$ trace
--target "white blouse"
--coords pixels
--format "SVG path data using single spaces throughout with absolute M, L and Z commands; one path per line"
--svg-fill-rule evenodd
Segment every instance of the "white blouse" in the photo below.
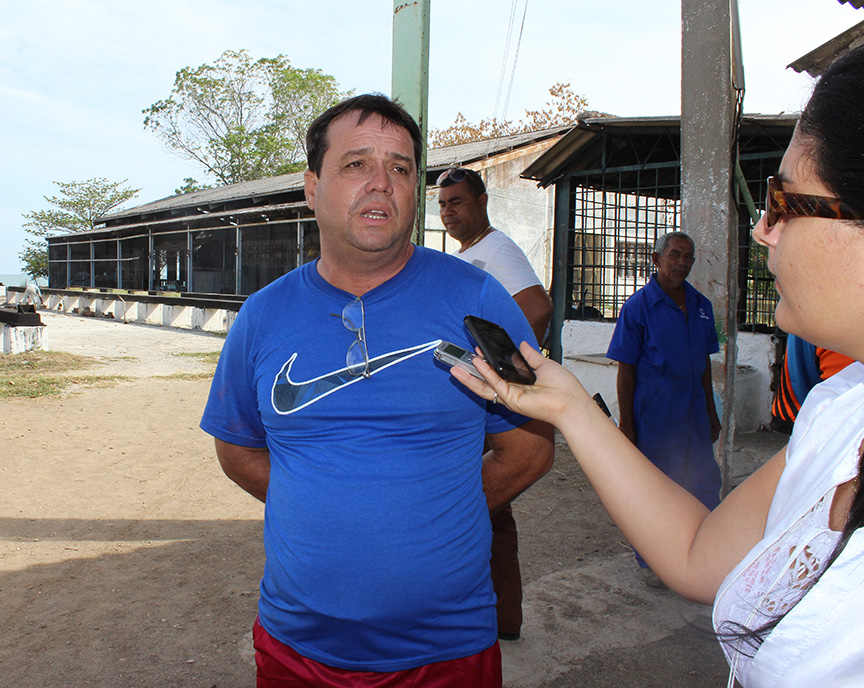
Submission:
M 737 650 L 749 651 L 745 642 L 723 643 L 723 648 L 735 676 L 745 688 L 810 688 L 814 686 L 864 686 L 864 528 L 855 532 L 839 557 L 814 585 L 840 535 L 829 528 L 828 521 L 835 488 L 856 476 L 864 432 L 864 365 L 855 363 L 810 391 L 799 413 L 787 451 L 785 467 L 772 501 L 763 538 L 727 577 L 718 592 L 714 607 L 714 628 L 720 633 L 740 630 L 735 623 L 753 630 L 776 616 L 789 612 L 767 637 L 751 659 Z

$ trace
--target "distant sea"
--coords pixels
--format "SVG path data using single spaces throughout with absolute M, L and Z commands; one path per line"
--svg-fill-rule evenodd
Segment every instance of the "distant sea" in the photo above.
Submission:
M 6 286 L 21 286 L 25 285 L 28 279 L 27 275 L 23 273 L 12 273 L 10 274 L 0 274 L 0 283 Z M 41 278 L 37 281 L 40 286 L 47 286 L 48 282 L 46 279 Z

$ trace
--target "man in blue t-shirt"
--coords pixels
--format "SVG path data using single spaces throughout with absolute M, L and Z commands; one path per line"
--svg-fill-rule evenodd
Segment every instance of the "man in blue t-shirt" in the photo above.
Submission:
M 606 356 L 619 362 L 617 385 L 621 431 L 660 469 L 711 509 L 719 505 L 721 477 L 711 444 L 718 438 L 721 427 L 714 403 L 709 355 L 719 350 L 711 302 L 686 281 L 695 260 L 694 241 L 684 232 L 673 232 L 660 236 L 651 257 L 657 270 L 646 285 L 627 300 L 621 311 Z M 637 559 L 647 584 L 657 587 L 662 585 L 637 552 Z
M 306 197 L 320 228 L 321 258 L 289 273 L 248 298 L 226 340 L 201 426 L 216 438 L 217 455 L 227 476 L 265 503 L 264 542 L 267 555 L 254 634 L 259 687 L 298 684 L 349 686 L 371 671 L 395 685 L 501 686 L 501 670 L 495 623 L 495 601 L 489 576 L 490 511 L 507 502 L 544 474 L 552 464 L 552 428 L 511 413 L 466 391 L 434 360 L 433 350 L 442 339 L 472 348 L 462 320 L 467 313 L 499 321 L 516 341 L 535 341 L 526 320 L 502 286 L 485 273 L 454 258 L 412 244 L 421 138 L 416 124 L 402 108 L 383 96 L 364 95 L 342 102 L 315 120 L 307 135 Z M 491 450 L 483 456 L 484 434 L 490 438 Z

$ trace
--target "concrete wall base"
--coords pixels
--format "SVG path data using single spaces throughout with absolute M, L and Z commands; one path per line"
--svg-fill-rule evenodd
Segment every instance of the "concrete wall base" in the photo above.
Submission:
M 617 363 L 604 356 L 614 331 L 615 323 L 568 320 L 563 324 L 561 340 L 564 366 L 577 377 L 591 396 L 599 392 L 617 421 L 618 416 L 617 389 Z M 736 428 L 742 432 L 750 432 L 770 426 L 771 417 L 770 410 L 773 394 L 771 390 L 773 365 L 775 360 L 775 342 L 771 335 L 741 333 L 737 339 L 737 373 L 740 384 L 736 384 L 735 399 L 735 416 Z M 715 390 L 722 384 L 722 351 L 712 356 Z
M 57 294 L 48 294 L 43 299 L 44 308 L 49 311 L 84 316 L 109 318 L 118 320 L 217 333 L 227 333 L 236 318 L 237 311 L 225 308 L 210 308 L 197 306 L 162 303 L 151 301 L 124 300 L 122 294 L 83 291 L 79 294 L 66 292 Z M 15 305 L 22 300 L 23 293 L 10 290 L 7 295 L 10 304 Z
M 2 340 L 2 354 L 18 354 L 33 350 L 49 350 L 47 328 L 43 326 L 14 326 L 0 323 L 0 340 Z

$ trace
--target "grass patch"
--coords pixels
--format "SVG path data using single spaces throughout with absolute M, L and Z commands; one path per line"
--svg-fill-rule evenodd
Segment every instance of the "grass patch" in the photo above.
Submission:
M 86 385 L 111 383 L 128 378 L 121 376 L 80 375 L 72 372 L 94 365 L 97 361 L 91 358 L 68 353 L 47 351 L 30 351 L 20 354 L 0 354 L 0 398 L 23 397 L 36 397 L 58 395 L 71 385 L 81 384 Z
M 200 362 L 208 367 L 208 370 L 204 372 L 179 372 L 166 375 L 155 376 L 161 379 L 178 380 L 189 380 L 212 379 L 220 354 L 219 350 L 212 352 L 179 352 L 174 355 L 193 359 Z
M 39 377 L 25 378 L 17 380 L 0 378 L 0 398 L 51 396 L 59 394 L 69 384 L 67 379 L 56 377 Z
M 62 352 L 36 350 L 18 354 L 0 354 L 0 376 L 21 375 L 31 373 L 47 374 L 64 372 L 94 365 L 97 361 L 93 358 Z
M 207 372 L 191 373 L 179 372 L 170 374 L 153 376 L 155 379 L 168 380 L 199 380 L 204 379 L 211 380 L 213 377 L 213 372 Z
M 218 361 L 220 354 L 219 350 L 212 352 L 181 352 L 173 354 L 174 355 L 183 357 L 194 358 L 205 363 L 212 363 L 214 366 Z

